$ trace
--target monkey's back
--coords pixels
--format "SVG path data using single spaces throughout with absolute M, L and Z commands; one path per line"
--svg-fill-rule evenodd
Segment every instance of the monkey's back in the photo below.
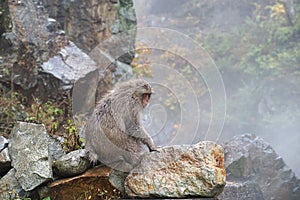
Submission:
M 132 156 L 130 152 L 139 153 L 143 151 L 143 146 L 139 140 L 137 140 L 126 133 L 126 126 L 124 120 L 124 111 L 119 113 L 118 109 L 111 107 L 114 107 L 116 103 L 116 98 L 113 94 L 109 94 L 99 101 L 86 127 L 86 147 L 85 147 L 91 161 L 95 163 L 98 161 L 108 164 L 107 161 L 112 163 L 124 160 L 124 158 L 130 160 Z M 118 102 L 117 103 L 123 106 L 124 109 L 130 109 L 127 101 L 123 105 Z

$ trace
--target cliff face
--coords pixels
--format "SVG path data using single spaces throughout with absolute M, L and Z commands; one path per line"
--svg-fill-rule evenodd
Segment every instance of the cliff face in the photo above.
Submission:
M 10 86 L 12 85 L 23 93 L 30 99 L 33 95 L 43 100 L 50 98 L 54 99 L 60 97 L 65 90 L 70 90 L 75 80 L 71 78 L 69 81 L 69 86 L 63 88 L 61 82 L 65 81 L 49 72 L 44 70 L 41 66 L 55 56 L 59 56 L 63 58 L 59 65 L 64 66 L 68 57 L 62 50 L 73 41 L 83 54 L 87 54 L 98 45 L 131 29 L 134 29 L 136 21 L 132 1 L 114 1 L 104 0 L 100 1 L 92 0 L 85 1 L 81 0 L 71 1 L 45 0 L 41 1 L 29 0 L 15 2 L 13 1 L 2 1 L 0 17 L 1 24 L 0 28 L 1 40 L 0 60 L 1 82 Z M 123 60 L 130 64 L 133 54 L 127 54 Z M 134 44 L 134 32 L 127 37 L 129 43 Z M 76 62 L 84 67 L 85 63 Z M 62 92 L 57 90 L 62 88 Z
M 132 7 L 133 5 L 132 1 L 128 0 L 124 1 L 112 0 L 74 0 L 76 1 L 69 0 L 65 1 L 53 0 L 42 0 L 46 10 L 48 11 L 50 17 L 56 19 L 69 37 L 70 40 L 74 41 L 76 45 L 87 53 L 89 52 L 101 42 L 110 38 L 112 34 L 116 34 L 134 27 L 136 22 L 134 11 Z

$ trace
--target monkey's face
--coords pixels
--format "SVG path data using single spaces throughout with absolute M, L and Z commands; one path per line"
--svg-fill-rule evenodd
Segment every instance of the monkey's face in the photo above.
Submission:
M 145 82 L 142 83 L 137 85 L 137 88 L 135 92 L 135 96 L 137 96 L 137 97 L 141 103 L 144 109 L 148 104 L 152 93 L 152 89 L 149 83 Z
M 151 95 L 151 93 L 144 93 L 142 96 L 142 103 L 144 108 L 148 105 Z

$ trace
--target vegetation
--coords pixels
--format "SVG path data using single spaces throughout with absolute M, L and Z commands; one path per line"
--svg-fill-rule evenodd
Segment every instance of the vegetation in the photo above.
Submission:
M 18 121 L 24 121 L 33 123 L 44 124 L 48 133 L 53 136 L 60 136 L 64 138 L 63 145 L 66 152 L 82 148 L 83 139 L 79 137 L 78 130 L 75 125 L 71 113 L 71 99 L 67 99 L 62 101 L 56 102 L 53 100 L 49 100 L 46 102 L 42 102 L 38 99 L 34 97 L 34 101 L 30 104 L 25 96 L 18 92 L 10 89 L 0 84 L 0 134 L 5 136 L 9 135 L 14 125 Z
M 285 98 L 274 97 L 274 88 L 278 88 L 280 84 L 288 87 L 290 91 L 289 96 L 296 93 L 299 88 L 299 81 L 300 70 L 299 66 L 300 60 L 300 16 L 296 14 L 295 24 L 291 25 L 288 20 L 286 11 L 282 0 L 277 1 L 255 2 L 247 2 L 250 9 L 252 4 L 253 10 L 252 14 L 246 17 L 245 20 L 238 30 L 232 30 L 228 32 L 214 32 L 204 37 L 204 41 L 200 40 L 211 53 L 222 73 L 225 84 L 231 89 L 227 92 L 228 98 L 228 112 L 229 120 L 237 133 L 248 131 L 252 127 L 256 127 L 259 129 L 264 129 L 272 124 L 276 124 L 280 121 L 286 124 L 292 123 L 299 118 L 299 114 L 292 114 L 294 109 L 297 107 L 294 102 L 285 96 Z M 300 9 L 300 0 L 294 2 L 295 7 L 295 13 L 299 13 Z M 282 102 L 285 102 L 286 106 L 282 106 Z M 270 108 L 271 104 L 276 108 Z M 282 86 L 281 91 L 285 90 Z

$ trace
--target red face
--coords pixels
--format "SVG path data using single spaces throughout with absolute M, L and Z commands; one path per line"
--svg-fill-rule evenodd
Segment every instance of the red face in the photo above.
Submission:
M 143 96 L 143 107 L 146 107 L 148 105 L 150 98 L 151 94 L 147 93 L 144 93 Z

